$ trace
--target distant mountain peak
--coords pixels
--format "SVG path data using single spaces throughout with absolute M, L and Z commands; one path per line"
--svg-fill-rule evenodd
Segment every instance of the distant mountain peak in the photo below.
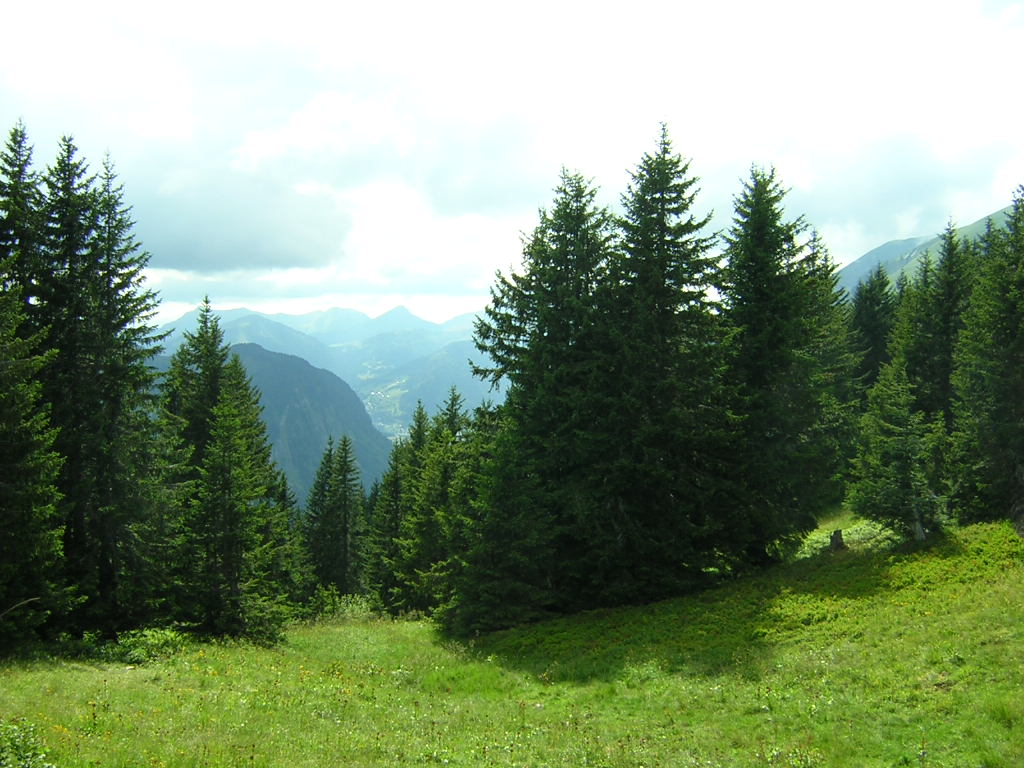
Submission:
M 375 318 L 374 319 L 378 320 L 385 317 L 412 317 L 418 319 L 422 319 L 415 315 L 403 305 L 399 305 L 383 313 Z

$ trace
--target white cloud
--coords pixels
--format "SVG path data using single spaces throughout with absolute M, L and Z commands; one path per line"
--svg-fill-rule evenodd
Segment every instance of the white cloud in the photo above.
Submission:
M 595 179 L 605 203 L 615 203 L 640 155 L 653 147 L 659 121 L 667 121 L 676 146 L 701 179 L 700 209 L 715 208 L 717 226 L 728 225 L 732 199 L 752 163 L 773 164 L 839 259 L 847 260 L 887 239 L 938 231 L 949 215 L 965 223 L 1009 203 L 1011 191 L 1024 180 L 1024 151 L 1018 138 L 1024 110 L 1011 84 L 1024 34 L 1023 4 L 961 0 L 869 1 L 843 5 L 797 0 L 768 3 L 739 0 L 700 4 L 641 0 L 628 4 L 524 1 L 513 6 L 473 2 L 328 4 L 306 0 L 281 4 L 185 1 L 173 7 L 121 2 L 44 2 L 6 8 L 5 62 L 0 69 L 0 119 L 24 117 L 45 165 L 53 136 L 73 131 L 94 165 L 109 148 L 147 219 L 147 243 L 164 266 L 189 264 L 191 272 L 151 271 L 168 300 L 189 301 L 184 292 L 269 300 L 279 290 L 288 302 L 306 296 L 389 296 L 394 297 L 485 296 L 495 270 L 519 263 L 520 231 L 533 228 L 536 207 L 547 205 L 561 165 Z

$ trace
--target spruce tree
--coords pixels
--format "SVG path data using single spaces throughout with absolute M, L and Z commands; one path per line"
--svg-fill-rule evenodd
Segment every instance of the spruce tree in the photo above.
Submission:
M 882 366 L 890 360 L 889 345 L 895 317 L 896 300 L 888 276 L 883 265 L 879 264 L 856 288 L 852 301 L 852 310 L 850 318 L 854 340 L 861 357 L 855 372 L 855 376 L 864 393 L 873 385 Z
M 359 555 L 358 550 L 362 518 L 363 494 L 350 439 L 344 435 L 336 446 L 329 440 L 311 492 L 304 525 L 305 541 L 317 583 L 325 587 L 334 587 L 341 595 L 358 592 Z
M 952 377 L 954 350 L 964 323 L 964 314 L 967 308 L 974 278 L 971 260 L 971 249 L 958 238 L 952 223 L 942 232 L 931 303 L 934 320 L 932 361 L 929 367 L 933 381 L 931 402 L 921 403 L 923 412 L 935 417 L 941 417 L 944 428 L 948 431 L 952 426 L 953 392 Z
M 725 321 L 731 335 L 729 376 L 737 394 L 734 411 L 741 420 L 741 435 L 735 448 L 735 480 L 741 493 L 724 523 L 723 548 L 749 563 L 764 563 L 778 554 L 778 545 L 813 528 L 816 514 L 834 499 L 840 442 L 837 432 L 847 429 L 837 409 L 843 398 L 834 389 L 840 377 L 834 366 L 844 367 L 844 355 L 827 362 L 830 329 L 838 334 L 836 319 L 840 302 L 831 264 L 818 253 L 819 247 L 801 241 L 807 230 L 802 219 L 786 221 L 783 208 L 785 193 L 773 172 L 754 168 L 736 202 L 734 223 L 726 239 L 727 266 L 722 291 Z
M 1024 399 L 1024 291 L 1024 187 L 1019 187 L 1004 232 L 990 227 L 983 240 L 978 275 L 955 351 L 953 381 L 956 393 L 954 431 L 955 458 L 950 471 L 962 521 L 1024 515 Z
M 4 467 L 0 485 L 0 508 L 4 532 L 0 539 L 0 652 L 10 651 L 18 644 L 36 638 L 35 631 L 52 611 L 61 609 L 62 596 L 59 584 L 60 525 L 56 512 L 59 495 L 55 487 L 61 459 L 52 449 L 55 434 L 49 423 L 36 376 L 45 361 L 32 352 L 32 339 L 21 338 L 22 308 L 19 289 L 6 277 L 9 258 L 0 262 L 0 275 L 4 276 L 0 288 L 0 465 Z
M 465 637 L 547 618 L 566 609 L 571 597 L 564 595 L 555 580 L 561 569 L 555 561 L 562 556 L 558 540 L 552 533 L 550 492 L 541 485 L 539 477 L 522 469 L 519 435 L 510 427 L 508 414 L 503 409 L 492 428 L 491 437 L 477 446 L 481 451 L 475 454 L 479 469 L 470 476 L 462 475 L 463 488 L 472 489 L 471 502 L 462 507 L 462 515 L 449 521 L 450 541 L 457 542 L 449 568 L 450 595 L 439 613 L 440 624 L 453 635 Z M 463 467 L 467 474 L 474 468 L 468 464 Z
M 488 308 L 475 326 L 476 347 L 489 356 L 492 364 L 475 369 L 492 383 L 505 378 L 509 384 L 505 407 L 508 420 L 495 450 L 502 456 L 492 464 L 496 475 L 489 484 L 494 503 L 478 527 L 484 540 L 466 563 L 466 584 L 475 580 L 474 569 L 480 567 L 479 580 L 498 581 L 485 587 L 488 596 L 504 591 L 515 596 L 494 615 L 496 621 L 543 614 L 556 604 L 564 609 L 583 608 L 600 600 L 601 584 L 595 583 L 586 529 L 600 522 L 592 517 L 601 496 L 594 477 L 608 447 L 595 437 L 594 425 L 606 412 L 607 398 L 598 396 L 606 368 L 611 323 L 597 297 L 618 239 L 614 220 L 607 210 L 595 205 L 596 191 L 582 176 L 563 172 L 550 212 L 542 210 L 539 224 L 525 242 L 522 272 L 507 277 L 499 273 Z M 491 547 L 506 547 L 501 557 L 491 558 Z M 510 538 L 511 529 L 522 533 Z
M 32 168 L 32 149 L 23 123 L 19 121 L 10 131 L 0 158 L 0 262 L 4 265 L 7 287 L 17 287 L 22 305 L 21 334 L 30 337 L 42 329 L 34 313 L 42 269 L 40 248 L 42 204 L 43 200 L 38 175 Z
M 431 612 L 444 600 L 448 589 L 442 574 L 444 564 L 451 552 L 451 542 L 445 540 L 443 521 L 451 514 L 453 478 L 461 460 L 460 436 L 468 422 L 462 407 L 462 398 L 453 387 L 432 421 L 425 441 L 418 452 L 419 459 L 414 482 L 408 490 L 408 503 L 402 518 L 399 532 L 396 574 L 399 580 L 398 600 L 404 610 Z M 418 414 L 413 423 L 421 422 L 423 414 Z M 422 430 L 420 426 L 412 431 L 414 435 Z
M 43 176 L 43 194 L 39 220 L 37 262 L 31 282 L 31 324 L 47 333 L 42 345 L 53 352 L 41 374 L 44 399 L 50 403 L 52 423 L 59 430 L 55 446 L 64 459 L 58 485 L 62 495 L 60 513 L 64 522 L 64 558 L 67 582 L 76 587 L 84 600 L 76 614 L 79 627 L 113 632 L 125 625 L 131 611 L 125 609 L 138 572 L 132 528 L 146 513 L 134 493 L 148 468 L 137 465 L 132 448 L 149 430 L 154 379 L 149 363 L 159 349 L 159 337 L 149 323 L 158 302 L 154 293 L 143 288 L 143 271 L 149 258 L 132 235 L 133 224 L 110 161 L 106 162 L 99 180 L 92 176 L 70 137 L 62 138 L 56 159 Z
M 868 393 L 868 407 L 861 420 L 861 448 L 854 462 L 853 478 L 848 497 L 852 509 L 860 516 L 880 522 L 903 536 L 924 540 L 927 532 L 938 528 L 940 506 L 930 487 L 929 468 L 929 436 L 922 412 L 915 410 L 911 385 L 901 360 L 883 366 L 876 383 Z
M 207 298 L 201 307 L 195 331 L 185 333 L 185 340 L 173 356 L 163 384 L 163 403 L 167 420 L 177 426 L 179 439 L 189 452 L 188 467 L 182 480 L 194 490 L 176 533 L 181 568 L 175 569 L 177 584 L 176 619 L 214 634 L 243 635 L 258 641 L 276 641 L 287 614 L 287 605 L 308 593 L 307 574 L 294 499 L 281 472 L 273 462 L 258 395 L 237 355 L 231 355 L 223 340 L 223 334 Z
M 219 397 L 222 375 L 230 355 L 217 316 L 213 314 L 208 296 L 200 306 L 196 331 L 186 331 L 182 343 L 172 356 L 170 366 L 162 386 L 164 406 L 169 413 L 182 421 L 182 438 L 192 450 L 191 462 L 195 468 L 201 465 L 210 436 L 212 410 Z
M 710 287 L 717 283 L 718 259 L 711 251 L 714 238 L 704 233 L 709 218 L 694 215 L 697 179 L 689 174 L 689 163 L 674 152 L 664 125 L 655 152 L 643 156 L 623 201 L 622 247 L 611 260 L 609 278 L 598 296 L 611 322 L 610 343 L 600 352 L 607 361 L 591 396 L 604 398 L 602 418 L 591 426 L 605 447 L 605 459 L 593 479 L 602 496 L 586 529 L 596 581 L 608 601 L 635 601 L 675 593 L 694 580 L 707 564 L 714 500 L 719 497 L 728 422 L 722 376 L 722 333 Z
M 380 609 L 394 615 L 400 614 L 401 606 L 398 596 L 400 582 L 397 575 L 399 552 L 398 540 L 400 533 L 404 502 L 403 454 L 408 450 L 407 444 L 400 439 L 393 447 L 389 457 L 389 465 L 381 479 L 376 501 L 369 522 L 362 561 L 362 584 L 373 603 Z
M 210 414 L 209 437 L 201 466 L 198 496 L 187 535 L 197 559 L 197 589 L 200 627 L 215 634 L 243 635 L 259 641 L 276 641 L 286 616 L 285 590 L 274 570 L 282 548 L 287 548 L 287 510 L 283 510 L 275 493 L 278 478 L 270 458 L 266 429 L 260 417 L 259 398 L 237 356 L 232 356 L 224 368 L 219 396 Z

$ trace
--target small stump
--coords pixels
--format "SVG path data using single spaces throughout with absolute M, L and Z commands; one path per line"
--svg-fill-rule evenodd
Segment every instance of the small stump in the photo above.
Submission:
M 836 529 L 831 534 L 829 547 L 830 551 L 837 551 L 846 550 L 847 546 L 844 541 L 842 531 L 841 529 Z

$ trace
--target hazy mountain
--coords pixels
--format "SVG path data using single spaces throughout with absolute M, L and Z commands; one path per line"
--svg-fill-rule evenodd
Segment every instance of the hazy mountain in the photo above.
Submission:
M 374 427 L 363 403 L 351 387 L 331 372 L 315 367 L 301 357 L 269 351 L 255 343 L 233 345 L 232 351 L 238 354 L 260 392 L 274 459 L 288 477 L 290 486 L 301 503 L 305 502 L 328 438 L 338 439 L 345 434 L 352 440 L 356 460 L 366 488 L 384 473 L 392 443 Z
M 889 241 L 865 254 L 838 271 L 839 285 L 852 296 L 858 283 L 862 281 L 880 264 L 884 267 L 891 280 L 895 281 L 901 273 L 906 273 L 909 278 L 913 278 L 919 262 L 929 253 L 934 261 L 938 256 L 938 250 L 941 240 L 941 234 L 935 234 L 900 240 Z M 990 219 L 994 227 L 1004 227 L 1011 207 L 1007 207 L 991 214 L 969 225 L 955 229 L 960 238 L 974 239 L 983 234 Z
M 486 401 L 501 402 L 504 398 L 504 390 L 490 391 L 490 384 L 473 376 L 469 363 L 471 359 L 479 364 L 481 356 L 470 339 L 449 343 L 440 349 L 410 361 L 390 371 L 387 377 L 382 377 L 377 388 L 369 390 L 364 397 L 368 410 L 375 414 L 375 422 L 386 435 L 403 435 L 408 428 L 411 414 L 420 400 L 428 412 L 433 414 L 447 398 L 451 387 L 455 386 L 464 399 L 465 406 L 469 411 Z
M 300 504 L 304 504 L 329 436 L 337 439 L 345 434 L 351 439 L 363 482 L 366 488 L 385 471 L 392 442 L 375 428 L 360 398 L 346 383 L 330 372 L 313 366 L 300 357 L 269 351 L 253 343 L 232 345 L 231 350 L 238 354 L 260 395 L 274 459 L 287 476 L 289 485 Z M 161 371 L 168 370 L 170 357 L 161 354 L 154 361 L 154 367 Z
M 443 401 L 452 385 L 458 388 L 470 409 L 487 400 L 502 400 L 501 393 L 490 392 L 487 386 L 471 375 L 468 359 L 477 354 L 471 342 L 475 314 L 464 314 L 441 324 L 424 321 L 401 306 L 375 319 L 353 310 L 334 309 L 299 315 L 266 315 L 249 310 L 217 311 L 226 342 L 230 344 L 255 343 L 267 350 L 301 357 L 316 367 L 332 372 L 350 385 L 363 401 L 373 421 L 384 434 L 392 437 L 405 433 L 418 398 L 431 413 Z M 175 327 L 165 347 L 173 352 L 183 336 L 183 331 L 194 327 L 197 315 L 194 311 L 164 328 Z
M 367 315 L 355 310 L 340 308 L 333 308 L 327 310 L 315 311 L 301 315 L 292 315 L 280 313 L 266 316 L 270 319 L 308 335 L 328 346 L 347 343 L 360 340 L 372 334 L 373 320 Z

